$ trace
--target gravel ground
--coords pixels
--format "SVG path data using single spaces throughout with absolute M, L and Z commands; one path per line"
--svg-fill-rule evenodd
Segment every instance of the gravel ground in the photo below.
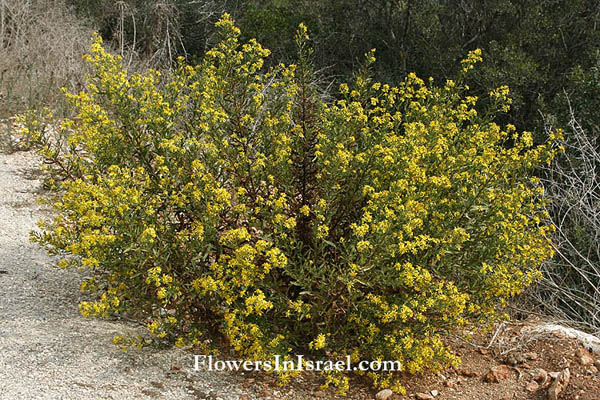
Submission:
M 36 245 L 29 242 L 29 232 L 46 211 L 35 200 L 40 193 L 41 183 L 37 167 L 39 162 L 32 153 L 19 152 L 10 154 L 0 153 L 0 400 L 67 399 L 252 399 L 256 397 L 242 388 L 243 376 L 230 372 L 193 371 L 193 354 L 179 350 L 133 350 L 125 354 L 112 344 L 113 336 L 136 328 L 121 321 L 107 321 L 81 318 L 77 308 L 81 274 L 77 271 L 67 271 L 54 267 L 52 259 Z

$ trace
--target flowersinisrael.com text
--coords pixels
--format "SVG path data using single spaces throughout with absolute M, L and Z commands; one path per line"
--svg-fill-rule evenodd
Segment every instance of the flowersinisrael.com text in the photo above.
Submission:
M 234 371 L 291 371 L 386 371 L 388 372 L 401 371 L 402 367 L 400 361 L 381 361 L 375 360 L 371 361 L 365 360 L 352 364 L 350 356 L 347 356 L 345 360 L 311 360 L 307 359 L 302 355 L 298 355 L 293 359 L 282 359 L 281 355 L 276 355 L 273 360 L 258 361 L 242 360 L 224 360 L 216 359 L 211 355 L 194 355 L 194 368 L 196 371 L 201 370 L 203 366 L 210 371 L 223 371 L 227 370 Z

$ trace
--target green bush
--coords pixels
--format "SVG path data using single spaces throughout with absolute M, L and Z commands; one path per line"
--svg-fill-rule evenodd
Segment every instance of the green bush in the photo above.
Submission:
M 449 81 L 442 87 L 426 84 L 412 73 L 398 88 L 370 81 L 368 71 L 374 54 L 367 54 L 367 64 L 351 85 L 341 84 L 338 101 L 324 101 L 315 85 L 304 26 L 298 32 L 299 63 L 262 71 L 263 58 L 270 54 L 256 42 L 238 43 L 239 32 L 227 15 L 217 25 L 223 39 L 196 68 L 181 62 L 172 75 L 163 78 L 156 72 L 128 77 L 118 58 L 105 52 L 97 38 L 88 59 L 94 68 L 85 92 L 67 95 L 78 116 L 62 123 L 61 140 L 45 141 L 41 123 L 30 120 L 25 130 L 53 166 L 57 217 L 43 224 L 34 239 L 62 258 L 60 266 L 86 268 L 92 276 L 81 285 L 93 298 L 80 304 L 82 315 L 104 317 L 125 311 L 147 319 L 150 336 L 182 346 L 202 346 L 208 333 L 218 330 L 246 358 L 260 360 L 303 353 L 319 359 L 351 356 L 352 360 L 399 360 L 409 373 L 439 369 L 459 361 L 442 342 L 443 334 L 471 322 L 490 321 L 499 306 L 538 277 L 537 265 L 552 255 L 540 185 L 527 174 L 536 166 L 551 159 L 553 136 L 546 145 L 534 146 L 529 133 L 516 134 L 514 126 L 499 127 L 491 120 L 509 107 L 508 88 L 502 87 L 489 95 L 495 100 L 485 116 L 475 112 L 476 98 L 465 95 L 460 82 Z M 368 373 L 377 387 L 397 385 L 390 374 Z M 326 381 L 345 391 L 349 377 L 331 372 Z M 481 57 L 474 51 L 461 65 L 464 76 Z M 145 338 L 115 338 L 119 345 L 146 344 Z

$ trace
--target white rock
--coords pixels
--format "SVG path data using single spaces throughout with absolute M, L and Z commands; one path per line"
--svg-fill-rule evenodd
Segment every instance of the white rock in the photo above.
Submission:
M 577 340 L 587 349 L 594 353 L 600 353 L 600 339 L 592 335 L 573 328 L 563 326 L 558 324 L 548 323 L 542 323 L 534 326 L 523 328 L 522 333 L 528 333 L 543 332 L 561 335 L 565 337 L 573 338 Z
M 376 400 L 386 400 L 392 396 L 393 394 L 392 390 L 388 389 L 384 389 L 377 393 L 375 397 Z

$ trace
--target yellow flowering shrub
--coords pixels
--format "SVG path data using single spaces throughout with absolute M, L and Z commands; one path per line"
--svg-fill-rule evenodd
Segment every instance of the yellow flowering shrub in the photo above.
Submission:
M 118 57 L 106 53 L 97 37 L 87 58 L 94 69 L 84 92 L 67 95 L 77 117 L 63 122 L 59 151 L 46 141 L 40 149 L 50 163 L 56 185 L 56 218 L 43 224 L 33 238 L 63 258 L 60 266 L 87 268 L 90 277 L 81 287 L 90 297 L 80 305 L 82 314 L 102 317 L 126 311 L 147 320 L 149 336 L 182 346 L 201 346 L 208 334 L 217 329 L 237 352 L 256 361 L 307 353 L 316 359 L 350 356 L 352 360 L 399 360 L 406 371 L 436 370 L 459 362 L 442 341 L 444 333 L 468 323 L 489 321 L 504 303 L 538 277 L 537 265 L 552 255 L 541 187 L 530 171 L 553 157 L 554 136 L 546 144 L 534 145 L 531 134 L 492 122 L 496 115 L 509 107 L 508 87 L 490 93 L 490 107 L 484 115 L 476 111 L 477 98 L 468 95 L 460 80 L 438 87 L 411 74 L 398 88 L 371 81 L 367 71 L 375 56 L 368 54 L 366 66 L 351 84 L 341 84 L 338 99 L 330 102 L 318 93 L 303 25 L 298 33 L 299 63 L 263 71 L 263 59 L 270 53 L 256 42 L 238 43 L 240 33 L 227 15 L 217 24 L 223 39 L 196 67 L 181 62 L 171 76 L 161 77 L 158 72 L 129 75 Z M 376 386 L 394 386 L 394 376 L 368 371 Z M 325 380 L 343 390 L 347 385 L 347 376 L 330 373 Z M 43 142 L 40 122 L 25 125 L 34 141 Z M 476 50 L 460 66 L 466 74 L 481 57 Z M 146 344 L 146 338 L 116 338 L 118 346 Z

